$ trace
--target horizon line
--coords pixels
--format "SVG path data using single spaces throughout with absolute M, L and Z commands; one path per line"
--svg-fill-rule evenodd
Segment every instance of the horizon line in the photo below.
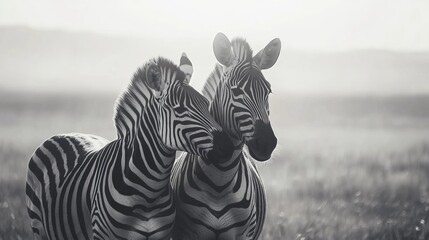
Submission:
M 100 37 L 119 38 L 130 38 L 135 40 L 145 38 L 145 36 L 140 35 L 136 34 L 113 33 L 97 31 L 72 29 L 62 28 L 49 27 L 33 26 L 22 24 L 8 24 L 0 23 L 0 28 L 19 29 L 25 29 L 34 31 L 45 32 L 58 32 L 68 34 L 74 34 L 91 35 Z M 406 53 L 410 54 L 421 53 L 429 53 L 429 49 L 412 50 L 406 49 L 381 48 L 375 47 L 360 47 L 354 48 L 332 49 L 311 48 L 295 47 L 291 47 L 287 48 L 287 51 L 292 51 L 304 53 L 343 53 L 354 52 L 369 51 L 378 52 L 401 53 Z M 158 37 L 152 35 L 147 37 L 151 37 L 156 40 Z M 211 39 L 215 36 L 207 36 L 206 39 Z M 285 47 L 281 51 L 286 51 Z M 188 37 L 182 39 L 192 38 L 188 36 Z M 197 38 L 201 39 L 200 37 Z

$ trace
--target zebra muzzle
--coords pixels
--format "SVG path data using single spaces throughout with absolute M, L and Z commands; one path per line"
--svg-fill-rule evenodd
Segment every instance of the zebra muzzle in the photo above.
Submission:
M 269 159 L 277 144 L 277 139 L 275 136 L 270 124 L 263 123 L 262 121 L 258 120 L 255 124 L 255 133 L 252 139 L 247 142 L 248 149 L 251 156 L 258 161 L 265 161 Z
M 213 133 L 213 142 L 214 146 L 212 151 L 208 154 L 208 160 L 213 163 L 215 162 L 218 163 L 222 163 L 227 161 L 231 158 L 234 148 L 232 141 L 230 139 L 226 133 L 222 131 L 217 131 Z

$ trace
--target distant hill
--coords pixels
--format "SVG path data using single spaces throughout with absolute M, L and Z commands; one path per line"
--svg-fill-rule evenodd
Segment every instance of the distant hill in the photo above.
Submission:
M 9 88 L 16 88 L 33 89 L 38 91 L 59 89 L 63 91 L 88 89 L 112 90 L 127 83 L 137 67 L 149 58 L 159 55 L 150 47 L 158 42 L 147 37 L 143 40 L 134 38 L 124 38 L 86 33 L 75 33 L 59 31 L 42 31 L 19 27 L 0 27 L 0 85 Z
M 8 27 L 2 26 L 0 30 L 0 88 L 7 89 L 33 91 L 110 91 L 117 92 L 123 89 L 138 66 L 152 57 L 161 55 L 170 58 L 177 63 L 182 51 L 186 51 L 194 63 L 195 71 L 192 84 L 201 87 L 215 63 L 211 47 L 210 37 L 182 36 L 177 39 L 156 39 L 150 36 L 140 37 L 122 37 L 80 32 L 71 32 L 48 30 L 39 30 L 23 27 Z M 268 80 L 272 83 L 274 93 L 293 92 L 324 94 L 404 94 L 429 93 L 429 52 L 409 53 L 378 50 L 366 50 L 343 52 L 305 52 L 288 49 L 287 39 L 282 39 L 283 50 L 277 63 L 273 68 L 264 72 Z
M 289 90 L 288 87 L 289 83 L 293 91 L 312 93 L 333 93 L 342 95 L 353 94 L 422 94 L 429 93 L 429 52 L 397 52 L 382 50 L 360 50 L 334 53 L 330 52 L 307 53 L 287 50 L 282 53 L 283 57 L 279 59 L 278 65 L 285 66 L 281 69 L 273 67 L 273 71 L 266 73 L 278 78 L 283 70 L 284 74 L 283 80 L 285 90 Z

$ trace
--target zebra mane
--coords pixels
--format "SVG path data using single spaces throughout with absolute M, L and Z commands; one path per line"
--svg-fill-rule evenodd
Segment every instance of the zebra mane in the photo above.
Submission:
M 136 125 L 138 123 L 146 105 L 152 97 L 152 90 L 147 86 L 146 79 L 146 71 L 151 62 L 155 62 L 160 69 L 170 70 L 177 73 L 175 78 L 170 81 L 179 81 L 180 83 L 184 83 L 185 75 L 173 62 L 165 58 L 160 57 L 152 59 L 137 69 L 126 89 L 120 94 L 115 103 L 114 121 L 117 131 L 118 138 L 123 138 L 128 137 L 132 140 Z
M 253 61 L 253 51 L 247 41 L 243 38 L 236 38 L 231 41 L 231 43 L 232 47 L 235 58 L 241 61 Z
M 210 103 L 215 95 L 217 87 L 220 83 L 223 72 L 223 66 L 218 63 L 215 66 L 215 68 L 209 76 L 204 85 L 202 90 L 203 96 L 207 98 Z M 232 48 L 236 59 L 243 61 L 253 61 L 253 51 L 248 43 L 245 39 L 241 38 L 236 38 L 231 41 Z
M 223 66 L 218 63 L 217 62 L 214 69 L 209 76 L 204 85 L 202 91 L 203 96 L 211 103 L 213 101 L 216 91 L 218 85 L 219 85 L 223 71 Z

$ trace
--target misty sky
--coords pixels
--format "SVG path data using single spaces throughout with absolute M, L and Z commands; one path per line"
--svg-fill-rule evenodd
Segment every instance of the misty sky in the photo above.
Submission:
M 74 30 L 113 34 L 145 36 L 149 34 L 157 37 L 182 38 L 191 35 L 201 39 L 212 39 L 217 32 L 221 31 L 234 36 L 243 36 L 262 46 L 275 37 L 280 37 L 291 48 L 311 50 L 341 50 L 369 48 L 400 50 L 429 50 L 429 1 L 423 0 L 321 0 L 237 1 L 223 0 L 211 1 L 185 0 L 177 1 L 97 0 L 93 1 L 79 0 L 75 1 L 27 0 L 0 0 L 0 25 L 25 25 L 40 28 Z
M 293 92 L 346 94 L 350 93 L 399 94 L 429 93 L 429 83 L 427 79 L 429 72 L 429 1 L 425 0 L 265 0 L 234 1 L 228 0 L 211 1 L 185 0 L 178 1 L 96 0 L 52 1 L 48 0 L 0 0 L 0 26 L 26 26 L 37 31 L 42 30 L 42 34 L 53 33 L 47 46 L 37 37 L 21 39 L 11 36 L 9 42 L 14 48 L 2 56 L 0 70 L 4 77 L 0 78 L 0 86 L 26 89 L 59 90 L 86 87 L 90 84 L 119 91 L 129 80 L 136 66 L 149 58 L 162 55 L 176 62 L 184 50 L 194 63 L 194 75 L 192 83 L 199 90 L 216 62 L 211 48 L 214 36 L 219 32 L 224 32 L 230 39 L 239 36 L 246 38 L 255 52 L 263 48 L 268 42 L 277 37 L 282 40 L 282 52 L 276 66 L 263 72 L 275 89 Z M 76 42 L 81 33 L 99 33 L 103 40 L 96 42 L 95 46 L 84 38 Z M 102 45 L 108 37 L 121 36 L 122 43 Z M 59 30 L 72 33 L 71 40 L 62 38 L 56 42 L 56 37 L 65 36 L 50 30 Z M 89 50 L 74 51 L 76 44 L 80 46 L 92 46 Z M 54 46 L 70 53 L 59 55 Z M 101 79 L 102 85 L 96 83 L 95 78 Z M 138 44 L 134 44 L 130 39 L 138 39 Z M 97 51 L 98 42 L 104 47 Z M 30 60 L 38 56 L 36 64 Z M 22 71 L 23 67 L 27 69 L 28 74 Z M 72 82 L 63 76 L 70 76 Z M 391 55 L 392 51 L 401 55 Z M 112 79 L 105 80 L 106 75 Z

